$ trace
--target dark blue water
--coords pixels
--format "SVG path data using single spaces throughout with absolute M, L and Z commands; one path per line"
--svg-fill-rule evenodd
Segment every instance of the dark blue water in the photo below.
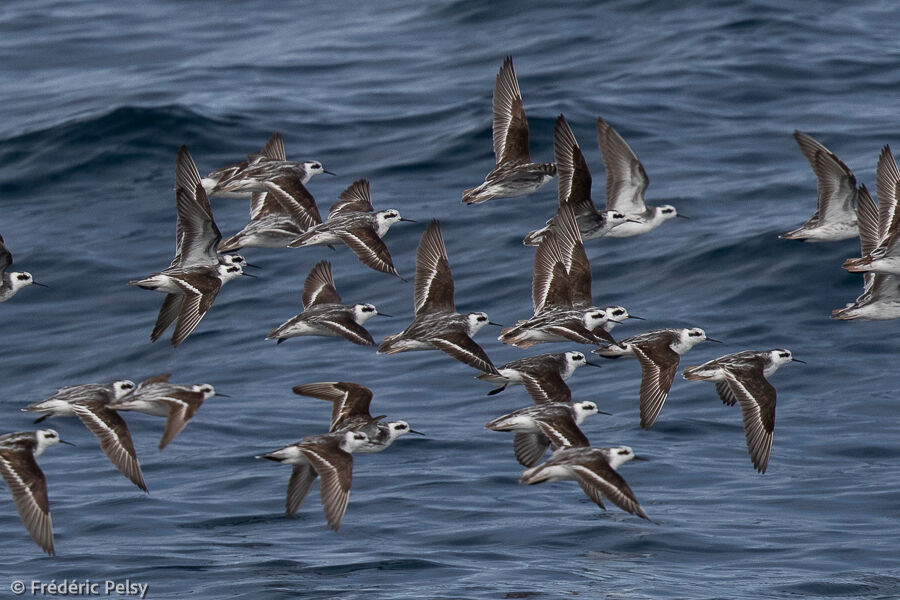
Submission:
M 115 8 L 104 2 L 6 2 L 0 9 L 0 229 L 18 267 L 52 287 L 27 289 L 0 306 L 2 341 L 2 432 L 33 427 L 18 409 L 64 385 L 172 373 L 176 382 L 209 382 L 231 397 L 211 399 L 164 453 L 156 450 L 163 422 L 141 414 L 127 416 L 151 494 L 145 495 L 116 473 L 79 422 L 59 420 L 54 426 L 78 447 L 54 447 L 39 459 L 49 486 L 58 557 L 48 558 L 30 541 L 5 490 L 0 490 L 1 596 L 13 580 L 130 580 L 150 585 L 149 598 L 559 598 L 893 598 L 900 595 L 898 520 L 897 323 L 841 323 L 827 317 L 861 292 L 861 278 L 839 268 L 859 251 L 856 241 L 805 245 L 776 239 L 812 214 L 815 179 L 790 133 L 805 130 L 836 152 L 872 190 L 877 153 L 886 142 L 900 146 L 900 57 L 892 3 L 719 2 L 675 9 L 665 2 L 493 3 L 461 1 L 432 6 L 400 0 L 378 3 L 143 3 Z M 676 220 L 641 238 L 589 241 L 597 304 L 619 303 L 649 320 L 620 326 L 618 337 L 660 327 L 701 326 L 725 345 L 698 345 L 682 361 L 689 366 L 740 349 L 789 348 L 809 365 L 787 365 L 773 377 L 779 400 L 773 456 L 763 477 L 749 464 L 738 409 L 723 407 L 710 385 L 676 380 L 660 419 L 650 432 L 638 427 L 639 367 L 625 360 L 578 372 L 570 382 L 576 399 L 595 400 L 614 416 L 592 418 L 583 427 L 595 445 L 629 445 L 651 460 L 621 469 L 653 523 L 593 505 L 573 482 L 521 487 L 509 437 L 483 429 L 488 420 L 531 402 L 520 387 L 489 398 L 473 370 L 436 352 L 384 356 L 335 338 L 296 338 L 276 347 L 264 334 L 300 310 L 301 282 L 315 262 L 328 257 L 345 301 L 371 302 L 395 318 L 368 322 L 376 340 L 403 328 L 412 317 L 412 285 L 364 268 L 347 249 L 246 250 L 261 278 L 230 283 L 189 340 L 177 349 L 147 340 L 162 297 L 125 284 L 167 265 L 173 251 L 175 153 L 186 143 L 204 173 L 259 148 L 273 131 L 283 132 L 289 159 L 319 159 L 338 177 L 319 176 L 308 185 L 323 210 L 356 178 L 370 178 L 375 207 L 396 208 L 419 224 L 399 224 L 385 237 L 401 275 L 413 277 L 415 246 L 429 218 L 441 218 L 461 311 L 482 310 L 505 325 L 529 314 L 532 253 L 520 240 L 555 211 L 555 183 L 530 197 L 466 207 L 458 199 L 492 167 L 490 105 L 495 75 L 507 53 L 513 56 L 530 124 L 532 157 L 550 161 L 553 121 L 565 113 L 594 172 L 594 199 L 605 196 L 593 122 L 601 115 L 624 135 L 649 172 L 648 203 L 672 203 L 692 220 Z M 293 521 L 282 516 L 288 469 L 252 457 L 328 427 L 328 405 L 290 393 L 295 383 L 352 380 L 374 389 L 373 411 L 406 421 L 429 436 L 402 438 L 387 452 L 357 458 L 349 507 L 339 533 L 328 531 L 315 488 Z M 247 222 L 246 202 L 214 200 L 216 221 L 227 236 Z M 477 337 L 497 365 L 524 355 L 486 330 Z M 563 351 L 572 345 L 545 345 L 538 351 Z

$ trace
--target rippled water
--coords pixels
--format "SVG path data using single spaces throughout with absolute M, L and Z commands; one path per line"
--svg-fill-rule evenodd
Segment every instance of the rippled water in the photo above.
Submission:
M 28 538 L 7 495 L 0 505 L 4 556 L 0 591 L 14 580 L 129 580 L 150 584 L 149 598 L 597 597 L 616 598 L 893 598 L 900 595 L 898 556 L 897 323 L 838 323 L 827 317 L 861 292 L 861 279 L 840 269 L 841 260 L 859 253 L 857 241 L 804 245 L 776 239 L 812 214 L 816 181 L 790 133 L 805 130 L 836 152 L 871 189 L 879 148 L 898 139 L 900 56 L 892 24 L 900 14 L 890 3 L 719 2 L 676 8 L 662 2 L 492 3 L 461 1 L 432 6 L 399 1 L 368 4 L 160 2 L 112 7 L 109 3 L 9 2 L 0 7 L 0 230 L 19 267 L 50 288 L 28 288 L 2 306 L 3 432 L 29 429 L 31 419 L 17 410 L 64 385 L 173 372 L 176 382 L 209 382 L 231 397 L 211 399 L 165 452 L 155 450 L 163 422 L 148 416 L 127 415 L 151 494 L 144 495 L 116 473 L 79 422 L 59 420 L 54 426 L 78 447 L 54 447 L 39 459 L 49 485 L 58 556 L 48 559 Z M 692 220 L 671 222 L 643 237 L 588 242 L 597 304 L 619 303 L 649 320 L 620 326 L 617 337 L 668 326 L 701 326 L 726 345 L 700 344 L 682 362 L 695 365 L 727 351 L 788 347 L 809 365 L 787 365 L 772 378 L 779 391 L 778 423 L 769 471 L 760 477 L 749 463 L 738 411 L 722 406 L 710 385 L 676 380 L 660 419 L 650 432 L 638 427 L 639 368 L 632 360 L 579 371 L 570 382 L 576 399 L 596 400 L 614 416 L 589 419 L 583 427 L 595 445 L 627 444 L 651 460 L 621 469 L 653 522 L 594 506 L 573 482 L 522 488 L 509 437 L 482 429 L 488 420 L 531 402 L 520 387 L 491 398 L 473 370 L 436 352 L 384 356 L 334 338 L 293 339 L 277 347 L 263 339 L 268 330 L 299 311 L 301 282 L 316 261 L 329 257 L 344 300 L 371 302 L 394 317 L 368 322 L 376 340 L 403 328 L 412 317 L 412 285 L 364 268 L 346 249 L 246 250 L 262 277 L 230 283 L 190 339 L 178 349 L 147 341 L 162 297 L 124 284 L 169 264 L 174 224 L 173 171 L 176 148 L 187 143 L 202 173 L 233 161 L 282 131 L 289 159 L 320 159 L 338 177 L 319 176 L 308 185 L 324 210 L 355 178 L 370 178 L 375 207 L 394 207 L 419 224 L 399 224 L 385 237 L 400 273 L 412 279 L 416 244 L 430 217 L 441 219 L 461 311 L 482 310 L 505 325 L 529 314 L 532 251 L 521 247 L 521 236 L 553 215 L 555 183 L 530 197 L 466 207 L 458 199 L 492 167 L 490 108 L 494 76 L 507 53 L 513 56 L 530 124 L 532 157 L 550 161 L 553 121 L 565 113 L 594 173 L 596 201 L 603 200 L 603 170 L 593 128 L 597 115 L 615 125 L 642 160 L 651 179 L 648 202 L 673 204 Z M 282 516 L 288 469 L 252 457 L 328 427 L 329 405 L 290 393 L 292 384 L 326 380 L 354 380 L 375 390 L 373 412 L 407 420 L 427 438 L 399 440 L 387 453 L 357 457 L 349 507 L 339 533 L 328 531 L 315 489 L 292 521 Z M 217 222 L 227 236 L 247 222 L 245 201 L 213 201 Z M 524 355 L 484 330 L 478 338 L 497 365 Z

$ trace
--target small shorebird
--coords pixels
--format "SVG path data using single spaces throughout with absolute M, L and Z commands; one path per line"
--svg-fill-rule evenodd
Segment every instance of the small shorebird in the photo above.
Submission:
M 271 182 L 277 185 L 291 185 L 295 182 L 305 185 L 314 176 L 322 173 L 335 174 L 326 170 L 319 161 L 295 162 L 287 161 L 283 144 L 283 139 L 280 133 L 274 133 L 259 153 L 248 155 L 247 160 L 215 170 L 201 181 L 208 196 L 217 197 L 243 198 L 254 193 L 267 191 L 265 184 Z
M 472 338 L 483 326 L 490 323 L 486 314 L 479 312 L 462 315 L 456 312 L 454 300 L 454 284 L 445 247 L 438 220 L 432 220 L 423 235 L 418 246 L 414 292 L 415 318 L 404 331 L 386 337 L 378 347 L 378 354 L 392 354 L 401 352 L 438 349 L 456 359 L 484 372 L 499 374 L 486 353 Z
M 645 519 L 649 520 L 629 486 L 616 470 L 623 463 L 636 458 L 632 449 L 627 446 L 608 448 L 582 447 L 561 448 L 542 464 L 524 471 L 519 482 L 532 485 L 549 481 L 573 480 L 577 481 L 587 496 L 599 506 L 606 509 L 601 500 L 605 497 L 625 511 Z
M 250 206 L 250 221 L 241 231 L 218 244 L 218 252 L 227 252 L 246 247 L 260 247 L 275 248 L 288 247 L 289 243 L 313 226 L 322 222 L 315 199 L 299 180 L 282 180 L 277 182 L 265 182 L 266 191 L 253 193 Z
M 586 401 L 574 403 L 558 402 L 536 405 L 520 409 L 496 419 L 486 424 L 486 428 L 495 431 L 515 431 L 514 452 L 519 463 L 527 467 L 533 467 L 541 460 L 549 445 L 555 450 L 565 447 L 574 447 L 589 446 L 589 442 L 579 426 L 587 416 L 600 413 L 595 403 Z
M 843 268 L 851 272 L 871 272 L 892 275 L 900 275 L 900 246 L 897 242 L 900 237 L 900 213 L 897 209 L 900 192 L 900 173 L 889 146 L 886 145 L 882 150 L 877 166 L 876 174 L 878 203 L 877 242 L 875 247 L 863 252 L 863 257 L 848 259 L 843 263 Z M 865 227 L 872 228 L 871 223 L 867 223 Z M 862 236 L 862 225 L 859 232 Z M 867 231 L 867 235 L 873 235 Z
M 118 411 L 135 411 L 154 416 L 166 418 L 166 425 L 158 447 L 159 451 L 164 449 L 184 428 L 189 420 L 196 414 L 203 402 L 215 396 L 226 396 L 217 393 L 211 384 L 179 385 L 170 383 L 171 374 L 164 373 L 149 378 L 141 382 L 131 394 L 121 399 L 108 403 L 108 408 Z
M 176 254 L 169 268 L 139 280 L 130 281 L 129 285 L 159 291 L 166 294 L 151 336 L 151 341 L 156 341 L 171 324 L 177 321 L 171 341 L 174 348 L 182 343 L 196 327 L 211 306 L 223 284 L 244 274 L 242 266 L 247 263 L 238 255 L 218 256 L 216 249 L 222 236 L 214 222 L 208 198 L 200 182 L 200 176 L 186 146 L 181 146 L 176 163 L 176 203 L 178 215 L 176 226 Z
M 831 318 L 841 320 L 882 320 L 900 318 L 900 276 L 873 272 L 863 272 L 864 291 L 855 301 L 843 308 L 832 310 Z M 866 188 L 861 186 L 857 208 L 861 250 L 863 257 L 867 256 L 878 246 L 879 234 L 879 211 Z M 884 202 L 891 202 L 888 197 Z
M 522 348 L 527 348 L 539 343 L 571 340 L 579 343 L 597 345 L 606 341 L 615 343 L 614 339 L 603 327 L 609 318 L 604 310 L 592 306 L 590 265 L 586 256 L 573 210 L 569 204 L 562 204 L 559 208 L 550 230 L 544 235 L 535 255 L 532 291 L 534 314 L 531 318 L 518 321 L 516 325 L 503 329 L 498 339 L 504 343 Z
M 304 311 L 269 332 L 267 339 L 276 339 L 279 344 L 288 338 L 299 336 L 317 336 L 342 337 L 358 345 L 374 346 L 375 342 L 363 325 L 369 318 L 380 314 L 373 304 L 343 305 L 335 287 L 330 262 L 322 260 L 315 265 L 304 283 L 303 300 Z
M 597 211 L 591 196 L 592 178 L 582 152 L 574 135 L 564 116 L 560 115 L 556 121 L 554 132 L 554 157 L 558 171 L 558 195 L 559 205 L 568 204 L 573 210 L 582 239 L 587 240 L 604 236 L 616 227 L 629 221 L 628 215 L 618 210 Z M 545 233 L 551 228 L 552 218 L 544 228 L 530 232 L 524 237 L 523 245 L 534 246 L 539 245 Z M 630 221 L 637 223 L 637 218 Z
M 624 356 L 632 356 L 638 359 L 642 372 L 640 391 L 640 405 L 641 427 L 647 430 L 652 426 L 659 414 L 674 380 L 681 356 L 698 343 L 705 341 L 720 342 L 707 336 L 704 330 L 697 328 L 683 328 L 681 329 L 664 329 L 651 331 L 622 340 L 616 345 L 603 346 L 592 352 L 606 358 L 618 358 Z
M 21 411 L 45 413 L 34 422 L 40 422 L 47 418 L 77 416 L 88 429 L 99 439 L 101 448 L 112 464 L 126 477 L 144 492 L 148 491 L 145 484 L 129 430 L 124 420 L 109 405 L 129 395 L 134 389 L 134 383 L 126 379 L 106 384 L 85 384 L 60 388 L 50 397 L 40 402 L 28 405 Z
M 320 491 L 322 503 L 327 521 L 332 530 L 337 531 L 347 507 L 352 479 L 353 453 L 367 444 L 368 439 L 365 433 L 349 431 L 307 436 L 298 442 L 258 457 L 293 465 L 293 471 L 288 485 L 286 503 L 286 515 L 291 518 L 297 511 L 317 476 L 322 476 L 322 482 Z
M 332 402 L 333 406 L 329 432 L 361 431 L 367 435 L 368 442 L 356 449 L 354 453 L 370 453 L 382 451 L 391 445 L 397 438 L 408 433 L 425 434 L 411 429 L 406 421 L 383 421 L 384 415 L 372 417 L 369 411 L 369 406 L 373 396 L 371 390 L 361 385 L 350 382 L 318 382 L 295 386 L 291 389 L 295 394 L 313 397 Z
M 805 362 L 794 358 L 788 349 L 777 349 L 769 351 L 745 351 L 726 355 L 700 365 L 684 368 L 683 377 L 688 380 L 714 382 L 718 395 L 726 405 L 740 404 L 748 450 L 754 466 L 758 472 L 765 473 L 771 451 L 775 420 L 776 390 L 767 380 L 780 366 L 792 362 Z
M 416 222 L 403 217 L 394 209 L 383 210 L 375 213 L 370 197 L 370 186 L 368 180 L 362 179 L 355 182 L 340 194 L 339 201 L 331 206 L 327 220 L 313 226 L 288 244 L 291 248 L 323 245 L 331 247 L 335 244 L 346 244 L 366 266 L 378 271 L 392 274 L 402 279 L 393 265 L 391 255 L 381 238 L 385 235 L 393 224 L 401 221 Z
M 490 391 L 488 395 L 500 393 L 510 385 L 522 384 L 536 404 L 563 402 L 571 402 L 571 392 L 565 381 L 569 379 L 576 369 L 582 365 L 601 366 L 588 362 L 583 352 L 569 351 L 568 352 L 537 355 L 512 361 L 498 367 L 499 375 L 484 373 L 475 377 L 482 380 L 503 385 Z
M 479 204 L 495 198 L 515 197 L 532 193 L 551 180 L 557 174 L 554 163 L 532 163 L 529 151 L 529 131 L 520 91 L 511 57 L 507 57 L 497 75 L 493 97 L 493 146 L 496 163 L 480 186 L 465 191 L 462 197 L 463 204 Z
M 626 142 L 606 121 L 598 117 L 597 128 L 598 143 L 606 171 L 606 209 L 624 213 L 629 220 L 605 234 L 609 237 L 629 237 L 645 233 L 657 227 L 666 221 L 676 217 L 682 217 L 672 205 L 646 206 L 643 196 L 650 182 L 643 166 Z
M 58 443 L 71 444 L 60 439 L 56 431 L 51 429 L 43 429 L 32 432 L 17 432 L 0 435 L 0 472 L 11 493 L 22 521 L 35 543 L 51 556 L 55 555 L 52 527 L 47 490 L 46 479 L 36 460 L 47 448 Z
M 30 285 L 36 285 L 40 287 L 48 287 L 45 285 L 35 282 L 32 275 L 27 272 L 7 272 L 7 270 L 12 264 L 12 255 L 5 245 L 2 236 L 0 236 L 0 303 L 8 300 L 24 287 Z
M 779 236 L 779 238 L 815 242 L 847 239 L 858 236 L 857 218 L 855 210 L 858 194 L 856 178 L 848 166 L 820 143 L 805 133 L 795 130 L 793 135 L 802 152 L 807 159 L 817 179 L 817 210 L 801 227 Z

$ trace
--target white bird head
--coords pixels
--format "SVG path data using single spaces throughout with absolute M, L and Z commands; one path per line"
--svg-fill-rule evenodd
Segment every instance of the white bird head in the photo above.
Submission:
M 585 312 L 582 318 L 584 326 L 590 331 L 592 331 L 598 327 L 600 327 L 608 321 L 608 316 L 605 310 L 595 308 Z
M 400 221 L 411 222 L 416 222 L 412 220 L 402 217 L 398 211 L 394 209 L 386 209 L 375 214 L 375 225 L 376 231 L 379 237 L 383 237 L 392 225 Z
M 353 308 L 355 322 L 361 325 L 374 316 L 378 314 L 378 312 L 375 306 L 371 304 L 356 304 Z
M 369 438 L 365 433 L 357 431 L 349 431 L 344 434 L 344 437 L 340 444 L 341 449 L 349 453 L 353 453 L 356 450 L 368 444 L 369 442 Z
M 420 432 L 411 429 L 408 423 L 404 421 L 393 421 L 388 423 L 387 422 L 391 441 L 409 433 L 415 433 L 421 435 L 425 435 Z
M 114 400 L 118 400 L 131 393 L 135 388 L 135 383 L 129 380 L 120 380 L 113 382 L 112 386 L 114 395 Z
M 486 313 L 482 312 L 474 312 L 466 315 L 467 332 L 470 337 L 475 335 L 481 328 L 489 323 L 489 319 Z
M 680 354 L 688 351 L 695 345 L 704 341 L 712 341 L 717 342 L 719 341 L 708 337 L 705 331 L 700 328 L 685 328 L 678 331 L 679 339 L 672 346 L 673 350 Z
M 31 285 L 37 285 L 43 287 L 47 287 L 42 284 L 35 282 L 31 273 L 27 272 L 7 272 L 9 283 L 11 289 L 12 295 L 24 287 Z
M 243 267 L 239 264 L 219 264 L 217 267 L 217 271 L 223 284 L 243 275 Z
M 74 444 L 61 440 L 57 432 L 52 429 L 42 429 L 35 432 L 37 445 L 34 451 L 34 456 L 38 456 L 49 447 L 59 443 L 64 443 L 70 445 Z
M 635 454 L 632 448 L 628 446 L 619 446 L 604 449 L 608 462 L 613 469 L 617 469 L 621 465 L 635 458 Z
M 676 207 L 669 205 L 660 205 L 655 207 L 655 211 L 656 217 L 662 220 L 667 220 L 681 216 L 677 212 Z
M 628 216 L 624 213 L 614 210 L 607 210 L 602 212 L 605 222 L 610 226 L 615 226 L 625 222 L 628 220 Z
M 805 364 L 804 361 L 794 358 L 790 350 L 784 349 L 774 349 L 769 352 L 770 365 L 765 370 L 765 374 L 768 375 L 774 372 L 779 367 L 790 362 L 799 362 Z
M 211 398 L 216 395 L 215 388 L 210 384 L 205 383 L 203 384 L 196 384 L 192 386 L 192 390 L 203 394 L 203 400 L 205 401 Z
M 586 357 L 582 352 L 574 351 L 569 351 L 564 353 L 564 359 L 566 367 L 565 371 L 570 373 L 579 367 L 587 363 Z
M 314 176 L 319 174 L 326 173 L 331 175 L 335 174 L 324 168 L 321 162 L 317 161 L 309 161 L 301 163 L 304 171 L 304 175 L 301 181 L 305 185 Z
M 576 424 L 580 425 L 587 416 L 598 414 L 599 410 L 596 404 L 590 401 L 583 401 L 572 404 L 572 408 L 575 418 Z

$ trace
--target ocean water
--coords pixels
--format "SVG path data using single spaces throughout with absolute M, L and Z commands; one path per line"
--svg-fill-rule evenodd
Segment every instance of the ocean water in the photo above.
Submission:
M 26 289 L 0 307 L 2 432 L 33 428 L 20 408 L 61 386 L 172 372 L 174 382 L 208 382 L 230 397 L 210 399 L 165 452 L 156 451 L 163 421 L 139 414 L 126 414 L 150 492 L 144 495 L 115 471 L 80 422 L 60 419 L 52 425 L 77 447 L 55 446 L 39 458 L 49 486 L 57 556 L 49 559 L 30 541 L 5 490 L 0 490 L 0 597 L 14 582 L 113 581 L 148 584 L 147 598 L 814 598 L 894 598 L 900 595 L 897 322 L 834 322 L 828 315 L 861 293 L 861 278 L 840 269 L 842 259 L 858 255 L 858 241 L 806 245 L 776 239 L 808 218 L 815 206 L 815 178 L 790 133 L 807 131 L 835 152 L 871 190 L 880 147 L 900 143 L 900 55 L 894 26 L 900 10 L 891 3 L 769 1 L 685 3 L 638 1 L 549 3 L 456 1 L 443 3 L 163 2 L 123 4 L 37 0 L 0 6 L 0 231 L 19 268 L 50 287 Z M 659 420 L 649 432 L 638 427 L 639 368 L 634 361 L 607 361 L 601 369 L 581 369 L 570 381 L 575 399 L 596 401 L 613 416 L 595 416 L 582 427 L 595 446 L 628 445 L 649 459 L 620 469 L 652 521 L 595 506 L 573 482 L 521 487 L 510 436 L 485 430 L 483 423 L 531 402 L 520 386 L 491 397 L 472 369 L 436 351 L 385 356 L 335 338 L 297 338 L 276 347 L 264 334 L 300 310 L 301 283 L 314 263 L 328 257 L 344 300 L 373 303 L 389 315 L 367 323 L 376 340 L 404 328 L 412 317 L 412 284 L 365 268 L 347 249 L 246 249 L 260 276 L 229 283 L 191 337 L 180 348 L 148 340 L 162 296 L 125 285 L 168 264 L 173 251 L 175 153 L 186 143 L 203 173 L 237 160 L 280 130 L 290 159 L 318 159 L 338 176 L 319 175 L 308 186 L 323 212 L 353 180 L 369 178 L 376 208 L 393 207 L 418 223 L 398 223 L 385 238 L 401 275 L 413 279 L 416 246 L 429 218 L 440 218 L 461 311 L 482 310 L 504 325 L 529 315 L 533 252 L 520 239 L 554 214 L 555 182 L 529 197 L 464 207 L 459 197 L 491 168 L 491 93 L 503 57 L 513 55 L 530 125 L 532 158 L 552 161 L 552 129 L 556 115 L 565 114 L 593 171 L 595 201 L 602 205 L 604 174 L 593 126 L 600 115 L 623 134 L 650 174 L 649 204 L 673 203 L 685 216 L 641 237 L 588 241 L 597 305 L 617 303 L 646 318 L 616 328 L 617 338 L 661 327 L 699 326 L 724 343 L 695 346 L 681 361 L 690 366 L 738 350 L 787 347 L 808 365 L 787 365 L 771 378 L 779 393 L 774 447 L 767 474 L 759 476 L 749 463 L 738 408 L 722 406 L 711 385 L 676 380 Z M 374 390 L 373 412 L 405 420 L 427 437 L 406 436 L 382 454 L 357 456 L 349 506 L 339 533 L 328 530 L 315 488 L 293 520 L 282 515 L 289 468 L 252 457 L 328 428 L 329 405 L 291 394 L 293 384 L 349 379 Z M 489 327 L 476 336 L 497 365 L 528 354 L 576 348 L 571 344 L 543 345 L 526 352 L 500 344 Z M 227 236 L 247 223 L 246 201 L 213 200 L 216 222 Z

